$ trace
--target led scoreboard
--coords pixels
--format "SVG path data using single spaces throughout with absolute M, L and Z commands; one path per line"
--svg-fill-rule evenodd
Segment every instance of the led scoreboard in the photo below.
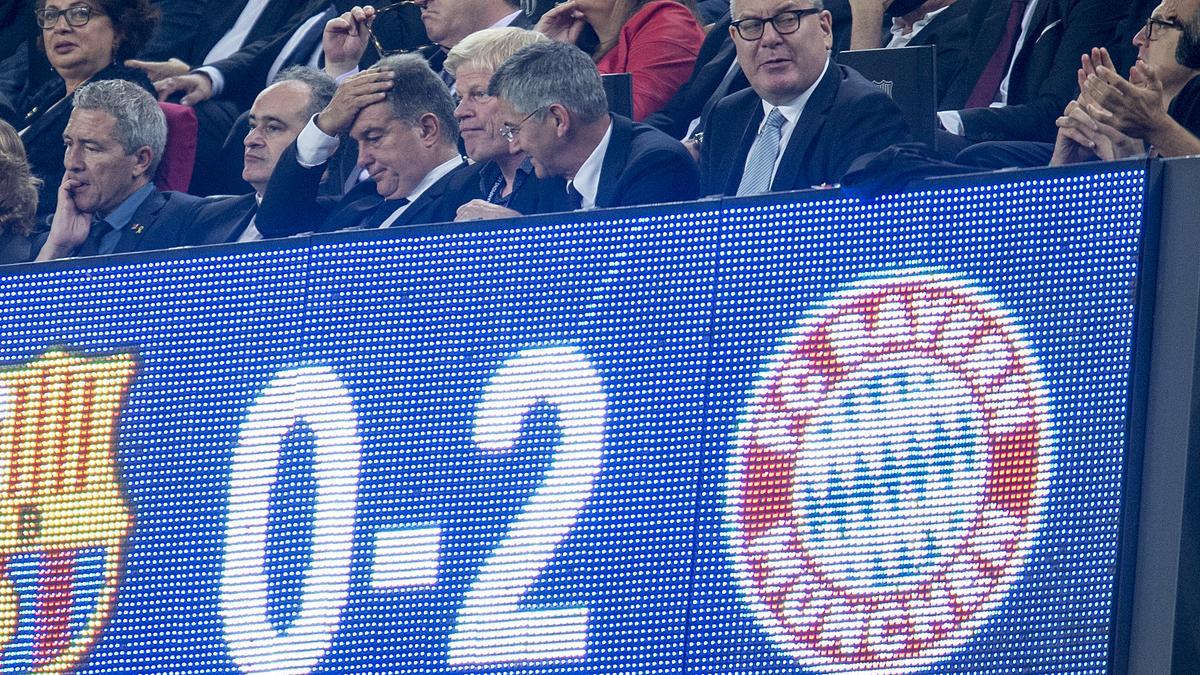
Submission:
M 638 673 L 1105 673 L 1110 658 L 1137 265 L 1146 178 L 1142 168 L 1119 164 L 1097 173 L 1045 172 L 954 183 L 867 203 L 831 192 L 540 218 L 490 225 L 341 235 L 15 270 L 0 278 L 0 673 Z

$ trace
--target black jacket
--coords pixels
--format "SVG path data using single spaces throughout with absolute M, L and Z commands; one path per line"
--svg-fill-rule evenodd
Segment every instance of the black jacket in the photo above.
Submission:
M 831 63 L 807 103 L 789 139 L 770 191 L 786 191 L 839 183 L 853 161 L 863 155 L 909 139 L 909 131 L 899 110 L 888 96 L 852 69 Z M 709 118 L 701 153 L 702 195 L 735 195 L 740 182 L 746 159 L 764 117 L 762 101 L 752 88 L 722 99 Z

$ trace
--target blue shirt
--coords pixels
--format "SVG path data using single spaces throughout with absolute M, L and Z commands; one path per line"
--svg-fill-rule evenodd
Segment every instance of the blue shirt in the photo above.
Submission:
M 102 255 L 112 253 L 115 249 L 121 237 L 123 229 L 128 226 L 135 213 L 141 206 L 149 195 L 156 189 L 154 183 L 149 183 L 133 193 L 107 215 L 102 217 L 99 213 L 93 214 L 93 223 L 103 219 L 112 227 L 112 231 L 106 234 L 100 241 L 97 254 Z

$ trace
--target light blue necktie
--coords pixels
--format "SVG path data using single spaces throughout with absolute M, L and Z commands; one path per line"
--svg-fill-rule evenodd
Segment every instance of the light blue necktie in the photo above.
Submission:
M 736 194 L 740 196 L 764 193 L 769 190 L 776 160 L 780 152 L 781 128 L 787 121 L 778 108 L 773 108 L 750 150 L 744 172 Z

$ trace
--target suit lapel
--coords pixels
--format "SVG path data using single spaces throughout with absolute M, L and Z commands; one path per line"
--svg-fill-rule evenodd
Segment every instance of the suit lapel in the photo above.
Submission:
M 612 125 L 612 131 L 600 174 L 595 202 L 595 206 L 599 208 L 607 208 L 616 202 L 620 179 L 628 160 L 629 147 L 632 134 L 632 122 L 626 118 L 609 114 Z
M 764 116 L 762 101 L 752 90 L 747 90 L 745 98 L 749 109 L 742 111 L 749 119 L 738 147 L 738 152 L 728 159 L 732 164 L 729 169 L 727 183 L 724 187 L 724 193 L 730 195 L 736 195 L 750 150 L 758 134 L 759 127 L 762 123 Z
M 422 224 L 436 222 L 444 219 L 437 216 L 437 210 L 446 195 L 451 180 L 465 164 L 460 165 L 437 181 L 422 193 L 415 201 L 411 203 L 397 219 L 391 223 L 388 227 L 399 227 L 415 223 Z
M 140 250 L 139 242 L 156 224 L 159 214 L 167 203 L 166 199 L 159 191 L 154 190 L 146 198 L 136 211 L 130 220 L 121 231 L 121 235 L 112 253 L 122 253 Z
M 799 181 L 799 175 L 807 166 L 807 154 L 818 132 L 824 125 L 825 119 L 836 97 L 842 74 L 840 68 L 836 63 L 830 62 L 823 77 L 805 105 L 803 111 L 792 132 L 776 173 L 772 182 L 772 191 L 810 188 L 806 181 Z M 871 133 L 868 129 L 863 133 Z

